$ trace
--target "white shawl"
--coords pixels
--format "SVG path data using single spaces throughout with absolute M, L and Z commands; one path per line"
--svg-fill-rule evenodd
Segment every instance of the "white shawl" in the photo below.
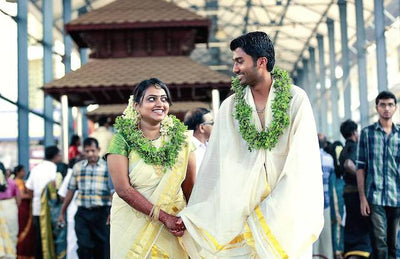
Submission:
M 279 139 L 277 146 L 270 151 L 260 150 L 249 151 L 247 144 L 240 135 L 237 122 L 233 117 L 235 103 L 233 96 L 225 100 L 220 108 L 204 159 L 202 164 L 188 205 L 180 214 L 188 230 L 182 238 L 182 242 L 191 258 L 227 258 L 238 257 L 249 258 L 250 254 L 263 258 L 298 258 L 311 248 L 312 243 L 316 240 L 323 226 L 323 198 L 322 175 L 315 123 L 311 107 L 305 91 L 293 85 L 291 91 L 292 98 L 289 109 L 290 125 Z M 261 124 L 256 112 L 253 97 L 250 89 L 246 88 L 245 97 L 247 102 L 253 109 L 253 121 L 258 131 L 262 130 Z M 251 231 L 253 239 L 253 249 L 248 245 L 250 240 L 232 246 L 226 245 L 237 236 L 246 232 L 246 229 Z M 275 97 L 274 89 L 272 86 L 267 102 L 265 118 L 268 127 L 272 119 L 271 103 Z

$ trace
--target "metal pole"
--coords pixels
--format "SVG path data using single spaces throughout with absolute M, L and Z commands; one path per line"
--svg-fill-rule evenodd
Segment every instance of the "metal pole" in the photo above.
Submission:
M 63 38 L 64 42 L 64 50 L 65 48 L 64 58 L 65 74 L 67 74 L 72 71 L 71 70 L 71 60 L 72 44 L 72 40 L 70 36 L 66 33 L 64 28 Z M 69 22 L 71 21 L 71 11 L 72 7 L 71 0 L 63 0 L 63 20 L 64 26 Z M 74 122 L 72 114 L 72 108 L 69 108 L 68 112 L 69 114 L 69 124 L 68 122 L 69 138 L 70 136 L 71 138 L 74 133 Z
M 344 111 L 346 119 L 352 119 L 351 106 L 351 84 L 349 78 L 350 69 L 349 52 L 348 44 L 347 19 L 347 0 L 339 0 L 338 3 L 339 7 L 340 19 L 341 35 L 342 55 L 342 59 L 341 63 L 343 72 L 343 76 L 342 78 L 344 93 L 343 92 L 344 100 Z
M 53 1 L 42 1 L 43 29 L 43 78 L 44 84 L 48 83 L 53 80 L 53 63 L 52 58 L 53 36 Z M 53 124 L 50 120 L 44 119 L 44 146 L 54 145 Z M 45 93 L 44 98 L 44 115 L 49 118 L 53 118 L 53 98 Z
M 319 116 L 320 114 L 320 105 L 318 101 L 318 91 L 316 87 L 316 67 L 315 52 L 315 48 L 309 46 L 308 51 L 309 49 L 310 63 L 310 102 L 313 104 L 318 104 L 312 106 L 313 108 L 314 115 L 319 132 L 321 129 L 321 120 Z
M 220 55 L 221 57 L 221 51 L 219 47 L 210 47 L 209 52 L 211 56 L 210 65 L 219 65 L 221 64 L 221 60 Z M 216 34 L 218 29 L 218 16 L 216 15 L 211 15 L 210 20 L 211 18 L 212 26 L 211 24 L 210 40 L 211 42 L 215 42 L 219 40 L 216 38 Z M 210 10 L 217 11 L 218 9 L 218 0 L 207 0 L 205 4 L 205 8 L 206 10 Z
M 80 107 L 79 112 L 80 110 L 81 118 L 81 132 L 79 132 L 82 137 L 83 140 L 88 137 L 88 125 L 87 112 L 87 108 L 85 107 Z M 87 49 L 85 48 L 80 48 L 79 50 L 80 56 L 81 66 L 85 65 L 88 61 L 88 56 Z M 86 6 L 79 9 L 78 10 L 78 15 L 80 16 L 88 12 Z
M 320 91 L 320 95 L 321 109 L 320 113 L 321 123 L 321 127 L 322 133 L 327 134 L 327 104 L 328 100 L 326 97 L 326 91 L 325 82 L 326 78 L 325 71 L 325 63 L 324 48 L 323 37 L 321 34 L 317 34 L 317 38 L 319 55 L 319 75 Z
M 28 71 L 28 41 L 27 18 L 28 11 L 27 0 L 19 0 L 17 7 L 17 31 L 18 35 L 17 39 L 18 63 L 18 124 L 18 158 L 19 164 L 21 164 L 28 170 L 30 169 L 29 162 L 30 154 L 29 145 L 30 147 L 29 138 L 29 94 Z M 19 105 L 26 107 L 25 109 Z
M 29 113 L 35 114 L 35 115 L 44 119 L 44 120 L 48 120 L 52 122 L 54 124 L 61 125 L 61 124 L 53 119 L 54 118 L 47 117 L 43 114 L 31 109 L 28 107 L 23 105 L 18 102 L 15 102 L 0 94 L 0 99 L 1 99 L 9 103 L 21 108 L 21 109 L 26 111 Z
M 216 118 L 219 110 L 220 102 L 220 97 L 219 90 L 217 89 L 213 89 L 212 92 L 212 106 L 213 114 L 214 118 Z
M 332 129 L 332 136 L 335 140 L 340 138 L 339 131 L 339 118 L 338 107 L 339 95 L 337 87 L 337 82 L 335 72 L 336 67 L 335 52 L 334 26 L 334 21 L 328 17 L 327 22 L 328 31 L 329 51 L 329 57 L 330 73 L 331 89 L 330 87 L 331 93 L 331 101 L 332 123 L 331 125 Z
M 69 73 L 71 70 L 71 60 L 72 44 L 72 40 L 70 36 L 66 33 L 64 28 L 64 32 L 63 37 L 65 51 L 64 56 L 65 74 Z M 71 0 L 63 0 L 63 18 L 64 26 L 69 22 L 71 21 Z
M 378 86 L 379 92 L 383 91 L 388 90 L 387 65 L 386 60 L 387 59 L 386 54 L 385 28 L 384 4 L 383 0 L 374 0 L 375 35 L 376 41 L 377 68 L 378 82 Z
M 68 149 L 69 143 L 68 124 L 68 117 L 69 119 L 68 112 L 69 108 L 68 107 L 68 99 L 67 95 L 62 95 L 61 97 L 61 101 L 62 121 L 62 147 L 63 161 L 66 163 L 68 163 Z
M 356 43 L 357 51 L 358 73 L 359 88 L 360 104 L 360 123 L 362 127 L 368 126 L 369 122 L 368 95 L 367 77 L 366 60 L 366 34 L 364 25 L 365 25 L 363 13 L 363 0 L 355 0 L 356 14 L 356 31 L 357 39 Z
M 303 88 L 307 93 L 309 96 L 310 92 L 310 86 L 309 75 L 309 71 L 308 60 L 303 58 L 302 60 L 303 66 L 304 75 L 303 73 L 304 78 L 303 81 L 304 86 Z
M 82 126 L 82 132 L 80 132 L 82 139 L 84 139 L 88 137 L 88 125 L 87 112 L 87 108 L 85 107 L 80 107 L 81 120 Z M 80 51 L 80 55 L 81 65 L 82 66 L 87 63 L 88 59 L 87 50 L 86 48 L 82 48 L 78 51 Z

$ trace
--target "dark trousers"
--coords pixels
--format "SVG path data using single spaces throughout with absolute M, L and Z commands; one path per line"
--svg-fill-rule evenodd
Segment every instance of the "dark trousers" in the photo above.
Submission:
M 373 250 L 372 259 L 396 259 L 396 255 L 397 233 L 399 231 L 400 215 L 400 207 L 390 207 L 384 206 L 370 205 L 371 212 L 370 217 L 372 226 L 371 237 L 371 241 Z
M 103 207 L 98 207 L 89 209 L 83 207 L 79 207 L 75 216 L 75 229 L 78 242 L 78 250 L 77 252 L 80 259 L 106 259 L 110 258 L 109 235 L 109 226 L 105 225 L 109 214 L 109 209 L 108 205 Z
M 34 235 L 35 254 L 35 259 L 41 259 L 43 258 L 42 247 L 41 233 L 40 222 L 40 216 L 33 216 Z
M 354 252 L 359 251 L 370 253 L 371 252 L 370 235 L 370 221 L 368 217 L 361 216 L 359 195 L 358 192 L 348 192 L 343 195 L 346 208 L 346 220 L 344 230 L 344 253 Z

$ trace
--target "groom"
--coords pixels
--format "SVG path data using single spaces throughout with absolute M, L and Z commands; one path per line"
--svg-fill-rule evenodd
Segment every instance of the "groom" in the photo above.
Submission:
M 312 258 L 312 244 L 317 238 L 323 226 L 323 199 L 322 176 L 316 128 L 310 103 L 305 92 L 292 84 L 286 72 L 274 67 L 275 59 L 274 46 L 265 32 L 252 32 L 234 39 L 229 46 L 233 53 L 233 71 L 237 76 L 232 85 L 235 93 L 222 103 L 197 180 L 188 205 L 180 214 L 187 230 L 182 241 L 191 258 L 248 258 L 255 256 L 262 258 Z

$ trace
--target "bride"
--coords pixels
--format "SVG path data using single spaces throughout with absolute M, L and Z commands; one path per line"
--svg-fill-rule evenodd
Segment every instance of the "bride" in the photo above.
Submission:
M 187 258 L 186 254 L 180 245 L 177 237 L 182 236 L 185 229 L 181 219 L 176 216 L 186 205 L 191 193 L 195 176 L 195 161 L 190 142 L 190 133 L 180 121 L 173 116 L 168 116 L 169 107 L 171 103 L 170 93 L 166 85 L 158 79 L 152 78 L 138 84 L 123 115 L 117 118 L 115 126 L 117 133 L 112 140 L 106 155 L 109 170 L 116 192 L 113 197 L 111 212 L 111 258 Z

